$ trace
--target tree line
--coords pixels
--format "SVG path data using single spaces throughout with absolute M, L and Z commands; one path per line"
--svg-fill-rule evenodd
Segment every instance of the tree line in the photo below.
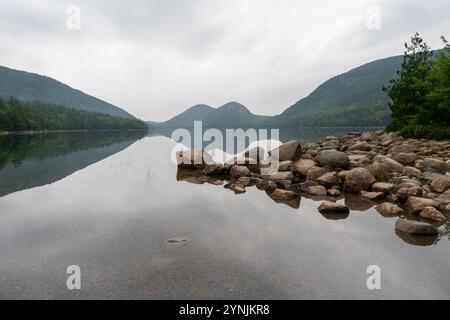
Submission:
M 392 112 L 392 119 L 387 127 L 387 131 L 396 131 L 405 137 L 436 139 L 450 139 L 450 44 L 445 38 L 441 37 L 445 48 L 435 55 L 417 32 L 411 39 L 410 43 L 405 44 L 405 52 L 401 69 L 397 73 L 398 77 L 390 81 L 390 85 L 383 89 L 388 95 L 391 100 L 389 106 Z
M 6 100 L 0 99 L 0 131 L 16 131 L 39 130 L 127 130 L 131 129 L 144 130 L 148 127 L 142 120 L 121 118 L 101 113 L 90 112 L 66 107 L 58 105 L 46 104 L 39 101 L 26 102 L 13 98 Z

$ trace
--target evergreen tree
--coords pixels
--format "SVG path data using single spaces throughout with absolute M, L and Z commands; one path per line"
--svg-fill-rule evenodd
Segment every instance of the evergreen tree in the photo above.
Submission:
M 411 44 L 405 43 L 405 52 L 401 70 L 397 72 L 398 78 L 390 81 L 390 86 L 384 89 L 391 99 L 389 106 L 392 112 L 392 120 L 387 129 L 393 131 L 397 131 L 413 123 L 416 115 L 424 104 L 426 97 L 430 92 L 430 85 L 428 81 L 432 66 L 432 53 L 430 48 L 423 40 L 417 32 L 411 39 Z

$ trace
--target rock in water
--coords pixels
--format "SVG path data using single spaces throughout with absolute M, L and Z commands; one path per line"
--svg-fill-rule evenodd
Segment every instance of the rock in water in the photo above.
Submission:
M 245 166 L 243 166 L 235 165 L 231 167 L 230 172 L 230 176 L 234 178 L 237 178 L 245 176 L 250 176 L 250 170 Z
M 374 177 L 367 169 L 363 168 L 355 168 L 350 171 L 345 180 L 345 184 L 344 185 L 345 191 L 359 193 L 364 190 L 365 191 L 370 191 L 371 187 L 376 181 Z
M 276 172 L 270 175 L 268 179 L 272 181 L 289 180 L 293 179 L 294 177 L 293 173 L 289 171 L 284 171 L 286 172 Z
M 204 174 L 209 175 L 223 175 L 227 172 L 224 166 L 225 165 L 213 163 L 215 164 L 207 164 L 204 169 L 203 172 Z
M 292 191 L 285 190 L 281 189 L 275 189 L 271 195 L 270 193 L 270 197 L 276 200 L 286 200 L 293 199 L 298 197 L 298 194 Z
M 344 169 L 348 168 L 350 161 L 348 156 L 343 152 L 342 152 L 335 150 L 325 150 L 321 151 L 317 154 L 316 159 L 322 167 L 323 166 L 330 166 L 334 168 L 339 168 Z
M 273 158 L 281 162 L 286 161 L 295 161 L 299 159 L 302 153 L 302 151 L 301 146 L 299 142 L 295 140 L 292 140 L 288 142 L 281 145 L 277 148 L 273 150 L 269 153 Z
M 381 214 L 381 215 L 389 217 L 390 216 L 398 216 L 402 214 L 403 214 L 404 210 L 399 207 L 399 206 L 389 202 L 386 202 L 381 204 L 374 208 Z
M 380 200 L 384 198 L 384 193 L 382 192 L 375 192 L 361 191 L 360 195 L 365 198 L 369 199 L 370 200 Z
M 427 223 L 400 218 L 396 221 L 395 228 L 395 229 L 408 233 L 412 234 L 421 235 L 436 235 L 438 232 L 436 228 L 431 225 Z
M 213 160 L 211 156 L 203 150 L 187 150 L 183 151 L 180 151 L 176 153 L 178 168 L 189 169 L 202 169 L 206 166 L 204 165 L 213 163 Z
M 349 209 L 347 206 L 334 202 L 329 201 L 325 201 L 318 207 L 318 211 L 321 213 L 329 214 L 332 213 L 340 214 L 345 213 L 349 213 Z
M 426 207 L 419 213 L 420 217 L 439 223 L 445 223 L 447 220 L 444 215 L 435 208 L 433 207 Z
M 430 207 L 428 206 L 435 207 L 439 207 L 440 202 L 431 199 L 415 197 L 414 196 L 410 196 L 407 200 L 405 206 L 405 211 L 410 214 L 418 214 L 426 207 Z
M 327 195 L 327 191 L 325 187 L 321 186 L 312 186 L 308 187 L 308 193 L 312 195 L 322 196 L 326 196 Z

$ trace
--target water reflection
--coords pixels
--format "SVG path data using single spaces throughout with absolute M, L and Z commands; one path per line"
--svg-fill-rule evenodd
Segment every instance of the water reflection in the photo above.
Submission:
M 22 190 L 53 183 L 75 172 L 125 149 L 137 140 L 146 135 L 142 132 L 126 132 L 124 133 L 61 133 L 24 136 L 6 136 L 0 137 L 0 197 Z

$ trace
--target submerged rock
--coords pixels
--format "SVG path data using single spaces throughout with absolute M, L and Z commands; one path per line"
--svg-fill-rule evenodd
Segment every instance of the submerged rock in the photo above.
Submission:
M 382 192 L 375 192 L 361 191 L 360 195 L 365 198 L 369 199 L 370 200 L 380 200 L 384 198 L 384 193 Z
M 211 156 L 203 150 L 186 150 L 184 151 L 180 151 L 176 153 L 177 163 L 179 168 L 188 169 L 203 169 L 208 162 L 210 164 L 214 162 Z
M 423 198 L 411 196 L 407 199 L 405 206 L 405 211 L 410 214 L 418 214 L 426 207 L 430 207 L 428 206 L 435 207 L 435 208 L 439 207 L 440 202 L 430 199 Z
M 404 210 L 399 207 L 399 206 L 389 202 L 385 202 L 381 204 L 375 207 L 375 208 L 381 215 L 389 217 L 392 216 L 398 216 L 402 214 L 403 214 Z
M 271 198 L 279 200 L 285 200 L 294 199 L 298 197 L 298 194 L 292 191 L 280 189 L 275 189 L 270 195 Z
M 421 235 L 434 235 L 438 234 L 438 232 L 436 228 L 428 223 L 410 220 L 404 219 L 405 218 L 400 218 L 396 221 L 395 228 L 395 229 L 408 233 L 412 234 Z
M 331 213 L 336 213 L 340 214 L 344 213 L 349 213 L 349 209 L 347 206 L 334 202 L 328 201 L 324 201 L 318 208 L 319 212 L 324 213 L 330 214 Z
M 447 220 L 444 215 L 435 208 L 433 207 L 426 207 L 419 213 L 420 217 L 439 223 L 445 223 Z

